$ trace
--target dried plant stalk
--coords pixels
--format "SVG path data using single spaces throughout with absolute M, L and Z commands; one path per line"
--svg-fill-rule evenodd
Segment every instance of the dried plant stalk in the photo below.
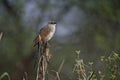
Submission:
M 2 31 L 0 34 L 0 41 L 2 39 L 3 33 Z
M 49 54 L 49 50 L 48 43 L 44 43 L 46 44 L 42 44 L 40 48 L 39 54 L 41 54 L 41 55 L 38 62 L 37 73 L 36 80 L 45 80 L 46 73 L 47 69 L 48 62 L 50 58 L 51 57 L 48 57 L 50 53 Z M 39 49 L 39 48 L 38 47 L 38 49 Z

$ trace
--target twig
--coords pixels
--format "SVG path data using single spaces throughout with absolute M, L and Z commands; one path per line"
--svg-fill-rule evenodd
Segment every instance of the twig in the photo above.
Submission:
M 60 80 L 60 77 L 58 72 L 53 70 L 51 70 L 49 75 L 53 77 L 54 79 L 52 80 Z
M 24 75 L 23 80 L 28 80 L 27 73 L 28 72 L 24 72 Z
M 41 59 L 41 57 L 40 57 L 38 62 L 37 73 L 36 80 L 40 79 L 39 78 L 39 72 L 40 68 L 39 70 L 40 67 L 39 67 Z
M 58 72 L 56 72 L 57 80 L 60 80 L 60 77 Z
M 91 80 L 92 76 L 93 78 L 94 72 L 92 72 L 90 76 L 89 76 L 87 80 Z
M 85 69 L 84 64 L 82 59 L 81 61 L 81 65 L 80 66 L 81 70 L 81 74 L 84 79 L 85 80 L 86 80 L 86 76 L 87 78 Z
M 54 77 L 54 80 L 60 80 L 60 76 L 59 75 L 63 66 L 65 60 L 62 60 L 62 61 L 58 69 L 58 71 L 52 70 L 49 71 L 52 73 L 48 74 Z
M 3 33 L 2 31 L 0 34 L 0 41 L 2 39 Z
M 59 74 L 63 66 L 65 60 L 63 59 L 61 64 L 60 65 L 59 70 L 58 68 L 58 72 Z

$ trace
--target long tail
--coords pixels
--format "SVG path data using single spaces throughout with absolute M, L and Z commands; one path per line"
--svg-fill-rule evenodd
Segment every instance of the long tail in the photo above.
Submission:
M 41 41 L 41 36 L 39 35 L 34 39 L 34 43 L 35 42 L 33 47 L 34 47 L 40 43 Z
M 34 60 L 34 68 L 36 71 L 38 64 L 38 63 L 40 56 L 40 50 L 41 44 L 39 42 L 38 45 L 37 52 L 35 53 Z

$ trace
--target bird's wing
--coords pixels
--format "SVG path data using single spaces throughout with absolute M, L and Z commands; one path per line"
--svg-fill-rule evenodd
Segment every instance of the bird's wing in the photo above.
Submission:
M 51 28 L 47 25 L 41 29 L 39 35 L 40 33 L 41 39 L 43 39 L 51 32 Z
M 41 36 L 39 35 L 34 39 L 34 43 L 35 42 L 33 47 L 37 45 L 37 43 L 38 45 L 41 40 Z
M 50 33 L 51 29 L 51 27 L 50 29 L 48 25 L 44 26 L 46 27 L 41 28 L 39 34 L 38 35 L 34 40 L 35 44 L 33 45 L 35 46 L 42 40 L 44 40 L 46 36 Z

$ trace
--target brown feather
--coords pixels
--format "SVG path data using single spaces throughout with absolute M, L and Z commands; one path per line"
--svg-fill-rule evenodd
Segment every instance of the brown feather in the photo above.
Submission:
M 51 30 L 50 26 L 47 25 L 41 29 L 40 30 L 39 35 L 35 38 L 34 42 L 35 42 L 34 46 L 37 46 L 35 45 L 39 44 L 39 42 L 44 41 L 49 34 L 50 34 Z
M 48 25 L 46 27 L 42 28 L 41 32 L 40 30 L 40 35 L 42 39 L 43 40 L 44 40 L 46 36 L 50 33 L 51 30 Z
M 38 44 L 39 44 L 40 41 L 41 43 L 41 36 L 39 34 L 35 39 L 34 41 L 35 43 L 33 47 L 34 47 Z

